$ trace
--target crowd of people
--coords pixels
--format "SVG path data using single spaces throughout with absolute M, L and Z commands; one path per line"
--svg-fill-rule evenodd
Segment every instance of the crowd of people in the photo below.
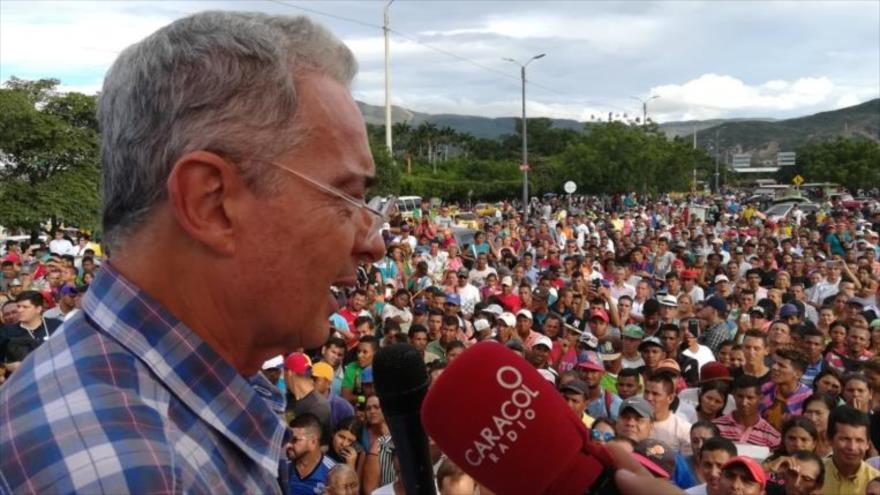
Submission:
M 792 215 L 774 224 L 737 195 L 680 200 L 580 197 L 536 203 L 527 222 L 510 205 L 483 219 L 470 244 L 460 243 L 449 206 L 433 208 L 426 201 L 413 216 L 396 213 L 382 231 L 387 253 L 382 261 L 361 264 L 356 288 L 333 290 L 339 308 L 330 318 L 326 344 L 265 362 L 262 373 L 286 395 L 284 415 L 294 435 L 287 445 L 286 493 L 403 493 L 393 443 L 373 386 L 372 359 L 381 346 L 407 342 L 421 352 L 432 379 L 476 341 L 493 340 L 525 358 L 550 382 L 589 429 L 593 442 L 616 443 L 631 451 L 654 473 L 690 494 L 880 494 L 880 357 L 880 210 L 874 202 L 855 212 L 831 204 L 811 216 Z M 85 235 L 73 242 L 60 230 L 49 245 L 6 243 L 0 278 L 3 326 L 0 342 L 3 379 L 78 310 L 81 298 L 104 261 L 99 247 Z M 438 451 L 434 451 L 440 493 L 474 493 L 480 485 Z M 704 220 L 688 214 L 695 201 L 709 212 Z

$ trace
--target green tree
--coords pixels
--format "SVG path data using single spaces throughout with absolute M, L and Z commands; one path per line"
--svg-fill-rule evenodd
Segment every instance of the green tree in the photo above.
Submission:
M 85 228 L 95 228 L 98 224 L 100 170 L 99 163 L 98 128 L 96 118 L 96 102 L 94 97 L 76 93 L 59 94 L 56 90 L 59 81 L 51 79 L 32 81 L 11 78 L 0 91 L 0 196 L 0 223 L 7 227 L 19 227 L 35 230 L 45 221 L 50 221 L 50 229 L 56 227 L 60 222 Z
M 807 182 L 834 182 L 844 186 L 851 191 L 880 187 L 880 144 L 866 139 L 852 139 L 840 137 L 832 141 L 812 143 L 800 149 L 797 154 L 797 165 L 781 169 L 778 174 L 778 179 L 784 183 L 790 183 L 792 178 L 799 173 Z

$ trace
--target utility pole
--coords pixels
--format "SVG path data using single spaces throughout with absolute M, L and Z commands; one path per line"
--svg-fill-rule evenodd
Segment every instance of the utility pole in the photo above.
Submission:
M 716 154 L 715 167 L 715 192 L 717 195 L 720 191 L 719 186 L 720 169 L 719 168 L 720 155 L 719 138 L 719 131 L 720 130 L 716 129 L 715 142 L 715 150 Z
M 631 98 L 641 102 L 642 103 L 643 117 L 642 122 L 643 126 L 647 126 L 647 103 L 652 100 L 656 99 L 661 97 L 659 95 L 655 95 L 645 99 L 643 99 L 635 96 L 631 96 Z
M 695 166 L 693 169 L 693 193 L 695 194 L 697 190 L 697 170 Z M 693 149 L 696 150 L 697 146 L 697 129 L 694 125 L 693 138 Z
M 394 0 L 388 0 L 384 8 L 384 23 L 383 27 L 384 35 L 385 63 L 385 129 L 386 147 L 389 154 L 393 156 L 391 111 L 390 88 L 390 68 L 389 21 L 389 9 Z
M 527 124 L 526 107 L 526 67 L 533 61 L 544 57 L 546 54 L 542 53 L 532 57 L 524 65 L 511 58 L 502 59 L 519 65 L 521 69 L 522 101 L 522 163 L 521 168 L 523 172 L 523 221 L 524 225 L 528 221 L 529 211 L 528 176 L 529 169 L 528 160 Z

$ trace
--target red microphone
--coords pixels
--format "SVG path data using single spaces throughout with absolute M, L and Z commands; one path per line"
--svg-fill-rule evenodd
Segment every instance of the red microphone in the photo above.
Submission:
M 514 493 L 596 493 L 609 494 L 618 493 L 613 481 L 613 460 L 601 445 L 589 441 L 589 435 L 582 422 L 567 405 L 557 390 L 521 357 L 496 342 L 481 342 L 465 351 L 447 367 L 429 390 L 422 407 L 422 422 L 429 435 L 446 455 L 477 481 L 497 494 Z

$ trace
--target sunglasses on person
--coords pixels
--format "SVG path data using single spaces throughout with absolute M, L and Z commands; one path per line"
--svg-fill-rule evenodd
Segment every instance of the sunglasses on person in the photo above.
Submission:
M 611 432 L 603 432 L 596 430 L 591 430 L 591 438 L 594 440 L 607 442 L 615 438 L 615 434 Z

